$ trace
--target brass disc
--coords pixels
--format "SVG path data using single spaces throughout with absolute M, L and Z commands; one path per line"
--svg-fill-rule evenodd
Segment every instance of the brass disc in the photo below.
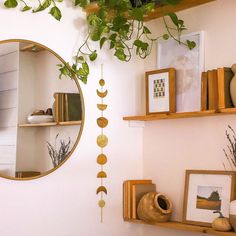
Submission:
M 97 125 L 101 128 L 105 128 L 108 124 L 108 120 L 104 117 L 99 117 L 97 120 Z
M 108 140 L 107 136 L 102 134 L 103 135 L 99 135 L 97 138 L 97 145 L 102 148 L 106 146 L 107 146 L 108 142 Z
M 99 200 L 98 204 L 100 208 L 106 207 L 105 206 L 105 201 L 103 200 Z
M 104 86 L 105 84 L 105 80 L 104 79 L 100 79 L 99 82 L 100 86 Z
M 104 111 L 107 107 L 107 105 L 105 104 L 97 104 L 97 108 L 102 111 Z
M 97 90 L 97 95 L 102 98 L 106 97 L 108 93 L 107 89 L 105 92 L 100 92 L 97 88 L 96 92 Z
M 107 178 L 107 176 L 106 172 L 102 171 L 101 171 L 97 174 L 97 178 Z
M 105 154 L 101 154 L 99 155 L 98 155 L 97 159 L 97 163 L 101 165 L 103 165 L 107 163 L 107 158 Z
M 99 194 L 101 192 L 105 192 L 103 193 L 107 194 L 107 190 L 104 186 L 100 186 L 99 188 L 98 186 L 96 193 Z

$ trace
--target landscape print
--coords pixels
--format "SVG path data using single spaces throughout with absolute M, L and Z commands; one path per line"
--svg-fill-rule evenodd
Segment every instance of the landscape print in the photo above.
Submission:
M 222 189 L 221 187 L 203 186 L 198 186 L 197 189 L 196 208 L 200 209 L 213 210 L 221 210 L 221 199 Z

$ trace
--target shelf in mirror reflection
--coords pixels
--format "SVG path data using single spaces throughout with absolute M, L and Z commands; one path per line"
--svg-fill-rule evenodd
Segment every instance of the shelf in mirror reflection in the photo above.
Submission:
M 59 126 L 68 126 L 77 125 L 81 125 L 82 122 L 80 121 L 66 121 L 64 122 L 58 122 L 60 123 L 52 122 L 44 123 L 32 124 L 26 123 L 28 124 L 19 124 L 18 126 L 22 128 L 33 127 L 44 127 Z

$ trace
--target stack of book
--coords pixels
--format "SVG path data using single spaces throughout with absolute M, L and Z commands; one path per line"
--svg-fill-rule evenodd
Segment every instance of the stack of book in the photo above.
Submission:
M 128 180 L 123 183 L 123 218 L 126 220 L 134 219 L 138 219 L 137 212 L 137 207 L 139 202 L 143 195 L 144 195 L 149 192 L 156 192 L 156 185 L 151 182 L 153 181 L 149 180 Z
M 80 94 L 76 93 L 54 93 L 55 103 L 54 107 L 55 106 L 54 112 L 55 110 L 54 118 L 56 122 L 76 121 L 80 121 L 82 118 L 82 110 L 81 99 Z
M 230 83 L 234 75 L 234 74 L 230 68 L 226 67 L 222 68 L 219 68 L 207 71 L 208 72 L 202 72 L 201 87 L 201 109 L 202 111 L 207 110 L 214 110 L 233 107 L 233 105 L 230 94 Z

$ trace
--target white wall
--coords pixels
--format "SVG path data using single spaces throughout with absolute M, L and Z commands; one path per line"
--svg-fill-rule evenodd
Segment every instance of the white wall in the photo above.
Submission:
M 166 193 L 172 200 L 174 204 L 174 209 L 173 220 L 182 220 L 182 215 L 185 169 L 211 169 L 224 170 L 222 162 L 226 160 L 222 149 L 225 148 L 227 143 L 225 133 L 228 123 L 236 129 L 236 124 L 235 115 L 214 117 L 195 118 L 146 122 L 143 139 L 144 139 L 144 177 L 153 179 L 157 186 L 158 191 Z M 205 30 L 205 68 L 206 70 L 224 66 L 230 66 L 236 62 L 236 23 L 235 25 L 236 17 L 235 13 L 236 3 L 234 0 L 217 0 L 217 1 L 185 11 L 178 14 L 185 22 L 187 27 L 193 32 Z M 164 236 L 177 235 L 201 235 L 201 234 L 171 230 L 145 226 L 144 229 L 144 235 L 153 236 L 158 234 Z M 152 70 L 156 68 L 156 55 L 155 52 L 145 65 L 145 70 Z M 160 22 L 152 21 L 148 25 L 158 33 L 156 29 Z
M 131 225 L 122 221 L 122 183 L 124 179 L 138 178 L 142 177 L 142 128 L 136 128 L 130 129 L 122 119 L 123 115 L 136 113 L 140 108 L 140 81 L 142 81 L 141 72 L 143 68 L 142 62 L 138 61 L 127 64 L 118 62 L 107 55 L 91 67 L 91 74 L 88 85 L 82 85 L 86 109 L 85 113 L 86 119 L 82 136 L 77 149 L 70 159 L 58 170 L 46 177 L 30 181 L 12 181 L 1 178 L 0 185 L 0 205 L 1 213 L 0 236 L 7 236 L 83 236 L 92 236 L 96 235 L 111 236 L 138 236 L 142 234 L 141 226 Z M 79 9 L 74 9 L 68 1 L 63 6 L 63 18 L 61 22 L 56 22 L 47 12 L 37 13 L 33 17 L 31 13 L 22 13 L 17 10 L 8 10 L 0 8 L 0 22 L 1 27 L 0 40 L 11 38 L 23 38 L 37 41 L 53 49 L 67 61 L 71 59 L 73 51 L 81 44 L 84 30 L 84 16 Z M 100 131 L 96 124 L 96 119 L 100 113 L 95 106 L 98 101 L 96 93 L 100 74 L 100 62 L 104 62 L 104 77 L 106 81 L 106 87 L 109 91 L 108 96 L 104 101 L 108 103 L 108 109 L 104 114 L 110 121 L 109 126 L 103 131 L 109 136 L 109 144 L 105 150 L 109 160 L 105 168 L 109 177 L 104 181 L 109 193 L 105 198 L 107 204 L 104 210 L 104 223 L 100 224 L 100 211 L 97 205 L 99 198 L 96 194 L 96 188 L 100 185 L 96 177 L 99 167 L 96 163 L 96 158 L 100 151 L 96 144 L 96 138 Z

